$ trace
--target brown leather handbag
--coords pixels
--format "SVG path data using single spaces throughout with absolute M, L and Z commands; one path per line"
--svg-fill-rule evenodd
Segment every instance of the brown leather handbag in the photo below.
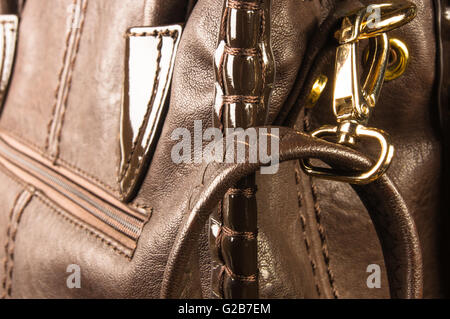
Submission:
M 448 120 L 448 5 L 445 1 L 223 0 L 0 0 L 0 98 L 3 104 L 0 117 L 0 294 L 5 298 L 390 298 L 445 297 L 449 286 L 444 271 L 448 258 L 448 226 L 444 179 Z M 212 149 L 213 160 L 204 154 Z

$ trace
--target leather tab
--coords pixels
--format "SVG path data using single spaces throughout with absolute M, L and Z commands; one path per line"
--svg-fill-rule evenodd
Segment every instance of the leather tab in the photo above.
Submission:
M 120 189 L 122 200 L 129 201 L 136 193 L 153 153 L 167 108 L 167 97 L 171 82 L 175 57 L 182 30 L 181 24 L 162 27 L 135 27 L 128 30 L 127 35 L 124 93 L 121 114 L 121 123 L 120 140 L 121 158 L 119 176 Z

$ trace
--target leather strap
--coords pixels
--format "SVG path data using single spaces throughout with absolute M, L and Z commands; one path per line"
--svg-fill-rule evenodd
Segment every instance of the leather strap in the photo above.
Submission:
M 391 298 L 422 298 L 422 258 L 416 226 L 406 205 L 395 185 L 386 174 L 372 184 L 354 187 L 369 212 L 381 242 L 390 285 Z M 183 292 L 187 291 L 183 286 L 189 285 L 189 278 L 196 277 L 192 274 L 187 273 L 185 269 L 197 269 L 188 267 L 188 263 L 196 263 L 195 256 L 195 251 L 200 233 L 204 231 L 204 227 L 208 217 L 230 187 L 240 179 L 258 170 L 264 164 L 260 163 L 251 164 L 247 162 L 243 164 L 234 164 L 216 163 L 204 164 L 203 177 L 203 188 L 191 197 L 191 207 L 178 233 L 170 254 L 165 270 L 160 294 L 161 298 L 181 298 L 186 297 Z M 366 157 L 351 149 L 311 137 L 303 133 L 287 128 L 279 128 L 279 134 L 269 133 L 271 138 L 279 138 L 279 162 L 309 158 L 315 158 L 320 159 L 334 166 L 351 170 L 360 169 L 366 169 L 371 166 L 371 161 Z

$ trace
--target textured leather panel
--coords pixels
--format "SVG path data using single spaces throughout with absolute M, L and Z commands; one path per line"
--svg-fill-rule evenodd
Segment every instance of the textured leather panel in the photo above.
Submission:
M 58 212 L 61 208 L 56 207 L 44 197 L 35 196 L 24 212 L 20 224 L 15 244 L 15 255 L 12 298 L 85 298 L 130 297 L 127 287 L 135 286 L 132 280 L 127 278 L 132 270 L 128 261 L 124 256 L 113 252 L 105 246 L 108 244 L 79 226 L 67 221 Z M 81 289 L 68 289 L 66 282 L 70 273 L 66 273 L 67 267 L 72 264 L 79 265 L 81 270 Z M 108 280 L 112 271 L 116 280 Z M 58 229 L 58 231 L 48 231 L 51 229 Z
M 11 175 L 0 165 L 0 176 L 1 180 L 0 187 L 0 194 L 2 206 L 2 211 L 0 214 L 0 241 L 2 244 L 0 251 L 0 258 L 3 262 L 0 268 L 0 297 L 6 293 L 6 282 L 9 281 L 7 273 L 7 267 L 9 263 L 5 264 L 6 256 L 10 253 L 6 251 L 7 247 L 4 247 L 8 241 L 8 236 L 11 232 L 7 230 L 11 230 L 12 223 L 10 217 L 12 211 L 21 192 L 23 191 L 24 187 L 15 180 L 14 176 Z
M 222 1 L 200 0 L 187 24 L 176 65 L 170 109 L 156 153 L 137 200 L 154 206 L 156 212 L 144 229 L 132 262 L 113 252 L 103 241 L 61 218 L 58 213 L 35 198 L 24 212 L 17 238 L 17 273 L 22 275 L 14 277 L 15 297 L 67 297 L 71 296 L 120 297 L 158 297 L 168 257 L 183 220 L 194 204 L 202 183 L 199 173 L 203 169 L 196 164 L 174 165 L 170 157 L 172 130 L 177 127 L 193 128 L 193 120 L 202 119 L 205 128 L 211 126 L 214 95 L 214 78 L 212 58 L 216 43 Z M 289 162 L 281 171 L 282 177 L 258 178 L 258 183 L 266 204 L 261 208 L 260 267 L 269 271 L 268 278 L 260 281 L 262 296 L 315 297 L 320 290 L 322 297 L 346 296 L 375 296 L 359 282 L 363 276 L 360 268 L 364 263 L 381 262 L 381 253 L 375 233 L 359 200 L 350 201 L 352 194 L 347 186 L 335 193 L 347 196 L 341 203 L 330 195 L 336 185 L 329 183 L 313 192 L 308 178 L 292 179 L 296 175 L 295 164 L 288 173 Z M 90 1 L 75 66 L 61 137 L 59 165 L 69 166 L 66 161 L 84 170 L 70 168 L 80 175 L 96 175 L 91 179 L 113 193 L 117 191 L 115 176 L 119 157 L 118 141 L 120 102 L 120 80 L 123 75 L 123 57 L 125 40 L 121 37 L 129 24 L 146 21 L 171 23 L 172 8 L 185 8 L 174 1 L 152 2 L 156 11 L 147 17 L 144 2 L 124 7 L 112 4 L 109 10 L 104 1 Z M 421 20 L 398 31 L 411 45 L 413 60 L 404 77 L 386 85 L 372 123 L 392 133 L 397 145 L 405 143 L 397 149 L 398 160 L 390 170 L 402 191 L 406 192 L 408 204 L 415 213 L 424 247 L 427 297 L 435 294 L 433 287 L 438 285 L 436 234 L 439 221 L 434 217 L 440 209 L 435 206 L 439 171 L 439 142 L 431 128 L 435 126 L 429 113 L 433 72 L 434 54 L 432 20 L 427 1 L 426 7 L 419 3 Z M 18 59 L 6 107 L 0 125 L 36 144 L 41 150 L 45 144 L 64 52 L 66 6 L 72 2 L 28 0 L 24 15 Z M 274 49 L 277 66 L 277 77 L 271 113 L 271 119 L 278 113 L 292 88 L 312 34 L 325 14 L 317 2 L 289 1 L 274 1 L 273 19 Z M 204 233 L 183 268 L 184 273 L 183 280 L 174 282 L 179 295 L 193 297 L 210 296 L 208 289 L 210 259 L 205 253 L 207 239 Z M 79 291 L 68 291 L 65 285 L 67 264 L 78 263 L 85 275 L 86 289 Z M 313 121 L 313 125 L 329 123 L 330 98 L 326 93 L 317 109 L 321 116 Z M 282 238 L 275 239 L 278 230 L 272 219 L 280 218 L 281 212 L 290 217 L 282 222 L 293 231 Z M 277 264 L 277 250 L 293 254 L 292 263 Z M 331 71 L 332 60 L 317 62 L 319 74 L 324 70 Z M 322 215 L 318 224 L 315 196 L 319 199 Z M 295 194 L 299 189 L 302 196 L 302 210 L 295 201 Z M 343 234 L 340 224 L 341 219 L 351 221 Z M 352 211 L 350 216 L 342 207 L 350 207 Z M 381 295 L 387 293 L 384 280 Z M 436 170 L 429 170 L 428 164 L 437 166 Z M 305 219 L 304 227 L 296 221 Z M 312 264 L 318 269 L 314 277 Z M 357 265 L 351 262 L 358 255 Z M 357 243 L 352 252 L 348 247 Z M 334 42 L 330 51 L 334 56 Z M 276 282 L 270 278 L 284 278 Z
M 84 29 L 86 18 L 86 13 L 89 1 L 87 0 L 75 0 L 67 9 L 69 14 L 67 18 L 69 23 L 66 27 L 67 31 L 64 53 L 55 94 L 55 100 L 52 109 L 52 116 L 47 126 L 47 135 L 45 143 L 46 154 L 56 161 L 60 154 L 60 140 L 66 114 L 68 100 L 72 84 L 74 69 L 76 65 L 78 53 L 80 49 L 80 41 Z
M 82 170 L 99 179 L 114 192 L 118 191 L 117 175 L 119 162 L 119 123 L 124 79 L 125 35 L 129 28 L 143 23 L 144 1 L 90 0 L 85 15 L 84 31 L 80 39 L 80 46 L 73 71 L 71 87 L 67 102 L 64 121 L 59 143 L 61 159 L 73 164 Z M 102 19 L 97 18 L 102 15 Z
M 407 207 L 398 192 L 395 184 L 385 175 L 369 185 L 354 187 L 368 209 L 381 240 L 390 281 L 390 290 L 392 298 L 422 298 L 422 264 L 420 246 L 416 228 Z M 194 292 L 198 285 L 192 278 L 192 272 L 186 273 L 186 265 L 196 272 L 195 259 L 192 253 L 196 247 L 196 243 L 206 221 L 212 210 L 230 186 L 243 177 L 252 173 L 263 164 L 259 162 L 254 164 L 205 164 L 203 168 L 199 173 L 202 183 L 198 185 L 199 193 L 193 193 L 191 198 L 193 202 L 189 213 L 185 216 L 183 224 L 179 231 L 169 256 L 164 275 L 161 292 L 161 297 L 184 298 Z M 371 163 L 366 157 L 362 157 L 358 152 L 322 140 L 316 139 L 291 129 L 280 128 L 279 134 L 272 132 L 270 137 L 279 139 L 280 150 L 278 154 L 280 161 L 284 161 L 309 157 L 321 159 L 331 164 L 350 169 L 361 169 L 370 167 Z
M 12 80 L 0 121 L 0 125 L 5 128 L 13 134 L 23 137 L 43 150 L 47 136 L 47 124 L 51 118 L 61 63 L 64 53 L 64 42 L 68 25 L 67 16 L 67 10 L 72 2 L 71 0 L 52 0 L 43 2 L 32 0 L 27 2 L 26 10 L 24 10 L 20 25 L 19 36 L 20 40 L 17 47 L 17 55 Z M 44 20 L 46 26 L 41 26 Z
M 150 216 L 149 212 L 131 209 L 124 205 L 119 205 L 109 198 L 109 200 L 97 192 L 96 196 L 89 192 L 89 188 L 84 188 L 64 176 L 53 171 L 48 163 L 39 156 L 26 149 L 22 152 L 4 140 L 2 135 L 0 142 L 0 163 L 12 174 L 40 192 L 65 209 L 68 214 L 64 216 L 72 222 L 84 222 L 109 237 L 111 242 L 122 250 L 124 254 L 131 258 L 143 227 Z
M 259 219 L 259 239 L 258 244 L 259 264 L 260 298 L 267 298 L 280 297 L 287 298 L 316 298 L 324 296 L 324 289 L 319 276 L 315 252 L 311 242 L 309 232 L 310 222 L 305 215 L 305 210 L 307 205 L 306 200 L 296 173 L 296 162 L 281 163 L 278 173 L 274 175 L 265 175 L 257 174 L 258 189 L 257 198 L 260 210 Z M 280 187 L 285 187 L 292 191 L 286 192 L 279 192 Z
M 324 228 L 330 261 L 328 266 L 334 275 L 334 285 L 340 298 L 353 298 L 357 296 L 363 298 L 389 298 L 389 287 L 380 244 L 372 222 L 365 208 L 350 186 L 335 182 L 319 180 L 314 180 L 313 184 L 317 191 L 316 205 L 322 216 L 321 223 Z M 370 264 L 378 264 L 381 268 L 381 289 L 371 289 L 367 287 L 367 279 L 370 274 L 365 271 Z M 320 192 L 326 187 L 328 192 Z M 346 201 L 345 205 L 341 204 L 344 198 Z
M 170 135 L 175 128 L 182 127 L 192 130 L 194 120 L 203 120 L 203 130 L 212 125 L 212 115 L 214 96 L 214 71 L 212 67 L 213 56 L 216 46 L 222 7 L 222 1 L 199 1 L 194 9 L 186 26 L 178 51 L 183 53 L 178 56 L 175 67 L 170 108 L 162 134 L 146 178 L 136 200 L 149 203 L 154 207 L 154 214 L 149 224 L 163 217 L 180 218 L 174 210 L 174 206 L 183 206 L 182 202 L 189 194 L 176 194 L 179 189 L 191 189 L 197 166 L 192 164 L 173 164 L 170 157 L 172 146 L 176 143 L 170 140 Z M 276 69 L 276 81 L 272 101 L 271 115 L 276 114 L 290 89 L 304 51 L 307 37 L 311 33 L 319 15 L 317 2 L 311 3 L 295 1 L 274 2 L 272 33 L 281 35 L 273 38 L 274 55 L 277 62 Z M 170 234 L 175 233 L 179 225 L 164 223 L 163 229 L 170 229 Z M 203 282 L 210 279 L 209 273 L 202 273 Z M 194 288 L 193 296 L 198 296 L 199 290 Z M 210 296 L 210 291 L 203 291 L 203 296 Z M 261 214 L 266 214 L 265 208 L 261 206 Z M 210 263 L 208 258 L 201 263 Z M 186 286 L 186 293 L 191 290 Z M 296 291 L 302 289 L 297 287 Z
M 55 161 L 59 157 L 58 164 L 70 168 L 113 193 L 118 191 L 117 174 L 119 162 L 119 122 L 124 75 L 125 33 L 130 27 L 151 23 L 165 22 L 174 19 L 172 22 L 183 22 L 186 8 L 182 6 L 175 11 L 183 12 L 178 15 L 168 11 L 166 15 L 155 13 L 149 14 L 145 12 L 158 5 L 155 1 L 134 0 L 127 3 L 118 0 L 106 1 L 49 0 L 43 4 L 39 1 L 32 0 L 27 2 L 26 9 L 22 18 L 20 41 L 13 81 L 0 124 L 39 148 Z M 173 10 L 176 2 L 170 2 L 163 10 Z M 47 30 L 53 30 L 49 35 Z M 30 64 L 29 61 L 39 61 Z
M 157 297 L 165 259 L 164 254 L 171 241 L 170 228 L 161 225 L 178 225 L 178 220 L 171 217 L 155 218 L 155 223 L 146 227 L 142 237 L 142 243 L 131 264 L 124 256 L 115 253 L 109 244 L 96 233 L 74 224 L 63 218 L 59 208 L 45 200 L 33 199 L 29 207 L 31 214 L 24 213 L 21 225 L 25 229 L 17 243 L 17 272 L 21 275 L 14 278 L 15 297 Z M 120 100 L 121 84 L 123 80 L 123 52 L 125 45 L 124 33 L 130 26 L 143 24 L 145 19 L 157 24 L 186 14 L 173 15 L 173 8 L 184 10 L 179 1 L 163 2 L 168 6 L 147 2 L 168 10 L 165 15 L 157 11 L 144 17 L 143 2 L 132 1 L 126 6 L 119 0 L 114 6 L 111 1 L 89 1 L 95 4 L 88 7 L 84 36 L 80 36 L 80 47 L 74 68 L 71 91 L 76 90 L 76 100 L 68 102 L 68 109 L 74 113 L 66 115 L 62 131 L 68 130 L 68 141 L 62 140 L 61 155 L 57 165 L 87 179 L 113 193 L 107 182 L 115 183 L 118 164 L 118 142 L 120 103 L 110 104 L 111 99 Z M 11 134 L 24 136 L 21 141 L 43 151 L 48 130 L 47 125 L 52 118 L 52 110 L 64 53 L 65 40 L 67 35 L 66 18 L 71 14 L 66 10 L 72 1 L 39 1 L 29 0 L 27 4 L 21 27 L 22 31 L 18 58 L 14 75 L 15 83 L 9 93 L 10 98 L 1 119 L 1 127 L 6 127 Z M 88 273 L 83 280 L 86 290 L 67 290 L 65 283 L 67 277 L 66 266 L 73 263 L 78 264 Z M 83 158 L 87 172 L 81 171 L 77 160 Z M 2 211 L 3 216 L 9 211 Z
M 440 215 L 442 208 L 438 205 L 441 194 L 440 182 L 441 168 L 441 147 L 436 114 L 437 110 L 433 93 L 433 86 L 435 79 L 436 47 L 432 1 L 414 1 L 418 8 L 417 17 L 410 23 L 401 28 L 390 33 L 390 36 L 399 38 L 407 44 L 412 58 L 403 76 L 391 82 L 385 82 L 370 125 L 384 130 L 390 134 L 397 152 L 388 173 L 397 184 L 415 218 L 422 243 L 422 250 L 424 255 L 425 297 L 440 297 L 443 288 L 442 273 L 439 263 L 443 253 L 440 249 L 439 238 L 442 224 Z M 355 267 L 350 255 L 347 261 L 343 260 L 350 235 L 343 236 L 336 220 L 344 220 L 349 213 L 344 207 L 358 207 L 358 201 L 351 200 L 346 190 L 349 186 L 328 182 L 317 182 L 319 203 L 324 209 L 324 228 L 330 248 L 330 259 L 331 269 L 335 272 L 337 289 L 345 295 L 355 293 L 354 288 L 359 286 L 358 294 L 370 291 L 360 284 L 361 276 L 354 276 L 345 280 L 339 279 L 344 270 Z M 363 226 L 366 214 L 362 208 L 352 213 L 354 221 L 345 232 L 352 234 L 355 250 L 363 261 L 356 271 L 362 272 L 365 265 L 381 259 L 381 251 L 375 256 L 372 248 L 377 239 L 373 230 L 370 237 Z M 329 86 L 311 113 L 311 130 L 321 125 L 334 123 L 331 112 L 331 86 Z M 334 48 L 330 45 L 312 73 L 313 80 L 317 74 L 325 73 L 332 79 L 331 67 L 334 59 Z M 336 187 L 347 196 L 335 197 Z M 372 149 L 369 153 L 375 156 L 376 149 Z
M 211 63 L 216 45 L 222 6 L 222 1 L 199 1 L 193 11 L 185 29 L 180 45 L 179 51 L 183 52 L 176 61 L 170 107 L 166 122 L 146 179 L 138 196 L 138 200 L 145 200 L 151 203 L 155 203 L 155 212 L 162 211 L 167 213 L 168 209 L 165 203 L 174 191 L 184 184 L 194 166 L 185 164 L 175 165 L 170 158 L 170 151 L 175 142 L 170 140 L 170 135 L 175 127 L 184 127 L 193 131 L 194 120 L 202 120 L 204 129 L 212 125 L 212 103 L 214 99 L 214 74 Z M 309 21 L 313 18 L 313 5 L 297 1 L 287 1 L 282 5 L 278 2 L 274 2 L 273 15 L 273 34 L 282 34 L 286 36 L 274 37 L 273 44 L 277 71 L 275 87 L 272 100 L 272 112 L 276 113 L 290 88 L 292 80 L 296 76 L 295 67 L 301 58 L 304 47 L 305 36 L 310 32 L 312 26 L 299 21 Z M 289 14 L 294 12 L 301 13 L 302 19 Z M 292 26 L 287 29 L 286 25 Z

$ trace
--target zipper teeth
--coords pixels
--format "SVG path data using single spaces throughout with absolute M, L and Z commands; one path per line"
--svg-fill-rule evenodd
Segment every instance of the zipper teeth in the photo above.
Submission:
M 2 145 L 0 145 L 0 151 L 13 161 L 18 162 L 32 171 L 36 174 L 42 176 L 51 182 L 61 187 L 68 192 L 73 194 L 91 205 L 123 227 L 130 232 L 136 235 L 132 237 L 137 237 L 141 231 L 140 227 L 135 225 L 119 216 L 112 210 L 104 206 L 99 204 L 87 196 L 62 180 L 48 173 L 19 156 L 11 152 Z M 80 206 L 94 216 L 116 230 L 118 227 L 108 219 L 85 206 L 81 203 L 77 202 L 76 204 Z M 62 194 L 66 197 L 72 200 L 67 194 Z M 136 223 L 140 223 L 140 220 L 135 219 Z M 135 218 L 129 216 L 130 220 Z M 125 231 L 124 234 L 130 236 Z

